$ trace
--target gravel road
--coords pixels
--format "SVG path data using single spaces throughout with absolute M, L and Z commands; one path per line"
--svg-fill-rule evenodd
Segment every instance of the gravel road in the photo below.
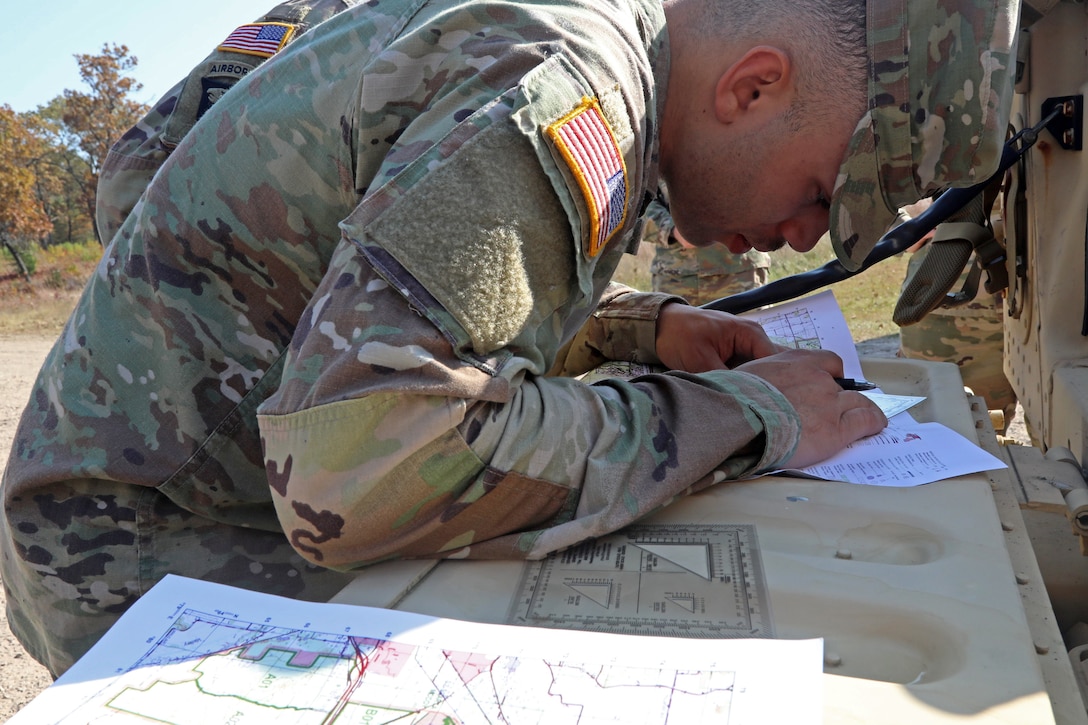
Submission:
M 0 472 L 5 465 L 16 425 L 42 361 L 53 343 L 53 337 L 1 337 L 0 342 Z M 4 722 L 52 682 L 49 672 L 29 656 L 8 630 L 6 616 L 0 606 L 0 722 Z M 4 603 L 4 593 L 0 587 L 0 603 Z

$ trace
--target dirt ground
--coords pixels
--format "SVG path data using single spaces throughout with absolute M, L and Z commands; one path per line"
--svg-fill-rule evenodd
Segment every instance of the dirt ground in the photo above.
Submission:
M 5 464 L 18 418 L 29 394 L 29 389 L 45 356 L 53 343 L 53 337 L 23 336 L 17 337 L 0 337 L 0 474 Z M 52 682 L 47 670 L 30 658 L 8 630 L 6 617 L 0 607 L 0 722 L 4 722 Z M 894 357 L 898 342 L 897 336 L 888 336 L 858 343 L 859 354 L 863 356 Z M 1022 419 L 1019 415 L 1008 435 L 1017 439 L 1016 425 Z M 3 604 L 3 592 L 0 588 L 0 605 Z M 1019 435 L 1024 436 L 1021 423 Z
M 0 472 L 5 465 L 16 425 L 42 361 L 53 343 L 53 337 L 0 337 Z M 7 720 L 52 682 L 49 672 L 29 656 L 8 630 L 6 616 L 0 606 L 0 722 Z M 0 604 L 4 601 L 3 591 L 0 587 Z

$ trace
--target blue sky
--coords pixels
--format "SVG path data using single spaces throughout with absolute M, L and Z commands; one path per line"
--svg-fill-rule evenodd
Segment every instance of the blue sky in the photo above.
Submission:
M 70 89 L 85 92 L 89 90 L 80 79 L 74 54 L 98 54 L 105 43 L 125 45 L 138 60 L 137 68 L 129 74 L 145 86 L 132 97 L 141 103 L 151 103 L 180 79 L 236 27 L 259 17 L 277 4 L 275 0 L 185 0 L 168 4 L 157 0 L 34 0 L 19 6 L 18 12 L 0 25 L 0 105 L 5 104 L 20 112 L 29 111 Z

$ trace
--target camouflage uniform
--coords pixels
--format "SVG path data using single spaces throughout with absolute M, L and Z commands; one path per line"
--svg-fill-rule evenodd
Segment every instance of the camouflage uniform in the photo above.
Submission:
M 126 132 L 111 148 L 100 170 L 95 212 L 99 238 L 108 242 L 120 228 L 156 172 L 184 136 L 223 94 L 279 50 L 274 48 L 254 47 L 248 43 L 231 42 L 232 32 L 222 45 L 191 70 L 188 76 L 164 94 L 147 115 Z M 263 28 L 270 23 L 272 31 L 283 34 L 280 47 L 295 41 L 308 29 L 341 11 L 359 4 L 363 0 L 285 0 L 250 24 L 243 25 L 234 32 Z
M 988 410 L 1002 410 L 1007 425 L 1015 416 L 1017 397 L 1003 370 L 1003 349 L 1004 331 L 1001 301 L 982 291 L 974 300 L 960 307 L 933 310 L 918 323 L 900 328 L 900 356 L 915 359 L 954 363 L 959 366 L 964 385 L 985 399 Z
M 966 2 L 956 6 L 937 2 L 907 2 L 868 31 L 884 61 L 871 65 L 870 107 L 855 129 L 831 199 L 830 234 L 837 257 L 847 269 L 857 271 L 901 209 L 944 188 L 980 185 L 997 171 L 1008 125 L 1019 6 L 1019 2 Z M 990 300 L 979 299 L 966 310 L 932 313 L 921 323 L 901 329 L 906 353 L 971 364 L 960 369 L 975 391 L 986 396 L 991 407 L 1008 409 L 1015 404 L 1002 389 L 1002 355 L 993 353 L 994 337 L 1000 329 L 1000 312 Z M 944 345 L 962 333 L 992 350 L 978 359 L 959 342 Z M 929 52 L 911 55 L 911 49 L 929 47 Z M 957 35 L 956 28 L 972 30 Z
M 681 296 L 691 304 L 700 305 L 766 284 L 769 276 L 770 254 L 753 249 L 741 255 L 732 254 L 725 245 L 715 244 L 705 247 L 683 247 L 671 236 L 674 226 L 666 205 L 656 200 L 647 207 L 644 240 L 653 245 L 654 254 L 651 264 L 651 282 L 653 291 Z
M 792 454 L 800 436 L 796 411 L 776 389 L 746 373 L 664 374 L 586 385 L 570 378 L 608 359 L 654 363 L 656 315 L 667 297 L 608 284 L 618 261 L 641 238 L 640 207 L 657 184 L 657 126 L 670 57 L 659 0 L 565 0 L 549 5 L 374 0 L 318 24 L 238 82 L 177 143 L 129 214 L 124 200 L 103 200 L 103 227 L 124 218 L 41 372 L 21 420 L 3 480 L 3 570 L 11 627 L 30 652 L 58 675 L 134 601 L 168 571 L 308 599 L 325 599 L 345 582 L 344 570 L 396 557 L 532 558 L 624 526 L 678 497 L 722 480 L 776 468 Z M 598 138 L 594 167 L 575 128 Z
M 900 357 L 941 362 L 951 362 L 959 366 L 964 385 L 985 399 L 988 410 L 1002 410 L 1006 426 L 1015 418 L 1017 396 L 1003 369 L 1004 339 L 1003 301 L 1000 295 L 988 294 L 980 285 L 978 293 L 969 303 L 954 307 L 933 309 L 918 322 L 900 327 Z M 904 284 L 911 279 L 922 260 L 916 253 L 910 260 Z M 966 271 L 959 282 L 953 289 L 960 289 Z
M 877 8 L 870 0 L 868 35 L 871 55 L 881 60 L 870 64 L 869 109 L 861 118 L 850 141 L 830 200 L 829 234 L 838 259 L 849 271 L 859 270 L 873 248 L 898 217 L 900 209 L 947 188 L 974 186 L 988 180 L 999 167 L 1010 115 L 1020 4 L 1017 0 L 914 0 Z

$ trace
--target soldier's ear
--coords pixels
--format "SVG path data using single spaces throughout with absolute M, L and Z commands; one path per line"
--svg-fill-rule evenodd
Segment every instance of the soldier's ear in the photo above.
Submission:
M 727 124 L 735 123 L 752 114 L 777 113 L 779 109 L 791 102 L 794 94 L 792 68 L 789 56 L 781 49 L 771 46 L 754 46 L 723 72 L 715 86 L 715 114 L 719 122 Z

